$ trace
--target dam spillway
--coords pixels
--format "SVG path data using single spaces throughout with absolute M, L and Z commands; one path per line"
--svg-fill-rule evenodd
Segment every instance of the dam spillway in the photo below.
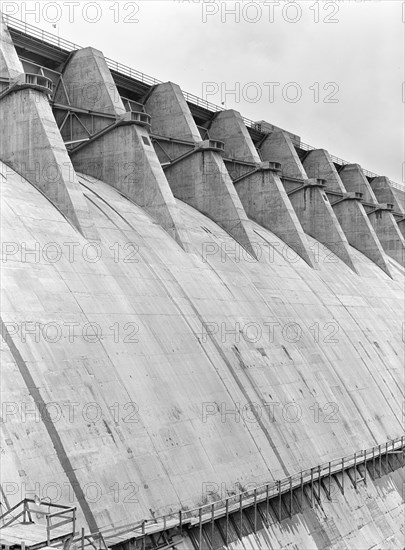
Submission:
M 221 109 L 182 91 L 177 83 L 160 82 L 105 58 L 98 49 L 80 48 L 5 16 L 1 21 L 0 80 L 0 148 L 2 220 L 2 437 L 1 452 L 2 522 L 0 537 L 3 547 L 33 547 L 21 521 L 12 521 L 18 503 L 47 538 L 50 506 L 63 505 L 74 520 L 71 536 L 60 535 L 53 545 L 123 549 L 194 548 L 400 548 L 403 540 L 404 238 L 404 187 L 352 163 L 345 163 L 325 150 L 307 147 L 297 135 L 266 122 L 249 121 L 236 111 Z

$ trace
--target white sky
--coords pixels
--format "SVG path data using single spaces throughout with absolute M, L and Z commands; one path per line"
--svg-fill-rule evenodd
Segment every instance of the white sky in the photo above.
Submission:
M 160 0 L 79 2 L 63 1 L 20 2 L 2 0 L 2 11 L 79 44 L 98 48 L 107 56 L 164 81 L 170 80 L 179 84 L 182 89 L 202 97 L 208 83 L 215 92 L 205 98 L 219 105 L 225 99 L 227 108 L 236 108 L 246 117 L 256 120 L 264 119 L 301 136 L 303 141 L 317 147 L 325 148 L 335 155 L 397 181 L 402 181 L 404 110 L 402 88 L 404 80 L 404 43 L 403 2 L 399 0 L 338 0 L 331 2 L 308 0 L 293 3 L 300 5 L 286 7 L 286 1 L 272 2 L 220 2 Z M 238 97 L 230 93 L 224 98 L 220 93 L 240 85 Z M 233 8 L 240 12 L 239 20 L 225 10 Z M 274 86 L 274 96 L 270 97 L 270 83 L 281 83 Z M 297 102 L 287 101 L 295 99 L 298 91 L 303 95 Z M 315 91 L 319 85 L 319 101 L 315 102 Z M 323 102 L 328 96 L 338 102 Z M 51 23 L 59 18 L 57 30 Z M 326 83 L 335 83 L 324 90 Z M 125 22 L 125 18 L 139 20 Z

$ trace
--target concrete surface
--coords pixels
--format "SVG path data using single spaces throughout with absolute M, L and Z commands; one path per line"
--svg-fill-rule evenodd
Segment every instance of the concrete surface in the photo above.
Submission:
M 309 243 L 292 205 L 277 173 L 267 170 L 259 170 L 235 183 L 236 190 L 248 216 L 257 223 L 273 232 L 306 261 L 311 267 L 318 267 L 314 259 L 314 254 L 310 247 Z
M 40 92 L 26 90 L 6 96 L 1 103 L 1 155 L 21 173 L 0 161 L 2 265 L 1 364 L 1 500 L 5 509 L 32 495 L 78 507 L 78 526 L 95 532 L 194 507 L 215 497 L 271 481 L 403 435 L 404 367 L 403 329 L 404 309 L 404 267 L 385 253 L 388 274 L 363 253 L 349 245 L 323 188 L 310 183 L 287 133 L 275 133 L 263 144 L 268 160 L 283 162 L 297 180 L 285 184 L 284 194 L 279 180 L 253 181 L 259 196 L 285 208 L 266 224 L 265 207 L 253 206 L 263 225 L 248 218 L 219 153 L 204 149 L 166 168 L 177 199 L 170 194 L 145 130 L 125 125 L 86 146 L 93 152 L 83 163 L 98 161 L 106 178 L 120 146 L 119 174 L 127 162 L 136 162 L 135 179 L 113 177 L 116 186 L 73 170 L 46 99 Z M 244 548 L 402 548 L 403 470 L 398 470 L 336 498 L 331 507 L 304 511 L 243 540 Z M 200 137 L 180 89 L 169 83 L 156 88 L 148 100 L 154 131 L 172 139 L 171 152 L 198 148 Z M 292 216 L 285 194 L 298 189 L 288 197 L 303 228 L 317 268 L 313 270 L 275 231 L 283 230 L 288 238 Z M 345 170 L 343 183 L 369 195 L 369 217 L 382 240 L 388 227 L 387 211 L 371 214 L 376 202 L 358 168 Z M 57 184 L 42 174 L 52 163 L 66 168 Z M 179 226 L 186 229 L 189 254 L 178 245 Z M 102 58 L 90 50 L 94 71 L 98 72 Z M 330 252 L 340 241 L 345 244 L 339 256 Z M 174 227 L 174 206 L 180 214 L 181 225 Z M 251 205 L 246 184 L 246 204 Z
M 368 203 L 372 203 L 377 204 L 378 202 L 376 197 L 367 179 L 364 175 L 362 168 L 359 164 L 349 164 L 342 167 L 343 168 L 339 171 L 339 175 L 345 187 L 348 192 L 359 192 L 363 194 L 362 200 Z M 373 208 L 367 205 L 365 205 L 366 212 Z
M 260 147 L 260 153 L 263 161 L 270 161 L 282 163 L 282 176 L 304 180 L 309 179 L 304 169 L 289 135 L 280 129 L 271 133 L 264 141 Z
M 247 217 L 241 202 L 235 190 L 220 153 L 213 151 L 201 149 L 200 151 L 168 167 L 165 172 L 174 196 L 192 206 L 212 219 L 228 232 L 255 258 L 254 244 L 256 240 L 250 222 Z M 152 133 L 160 136 L 182 140 L 188 140 L 196 146 L 201 142 L 200 134 L 179 86 L 170 82 L 156 85 L 146 103 L 146 108 L 152 119 Z M 177 154 L 181 155 L 184 151 L 184 145 L 180 145 Z
M 329 154 L 326 150 L 318 149 L 320 150 L 310 151 L 303 161 L 303 165 L 307 173 L 311 177 L 316 177 L 325 180 L 326 188 L 326 193 L 332 205 L 333 210 L 344 233 L 347 239 L 349 244 L 356 248 L 377 264 L 388 274 L 390 273 L 384 250 L 360 201 L 352 197 L 347 198 L 347 191 L 335 167 Z M 334 191 L 328 194 L 328 190 Z
M 349 198 L 339 201 L 333 205 L 333 209 L 341 226 L 344 231 L 350 245 L 354 247 L 360 251 L 373 261 L 390 276 L 390 272 L 389 263 L 380 241 L 360 201 L 349 197 Z
M 187 251 L 189 247 L 189 238 L 165 175 L 157 158 L 148 133 L 145 128 L 131 124 L 116 127 L 107 133 L 87 144 L 76 152 L 72 153 L 71 157 L 75 169 L 88 175 L 98 178 L 111 185 L 130 200 L 142 207 Z
M 56 89 L 54 99 L 56 103 L 68 104 L 68 98 L 71 105 L 74 107 L 111 114 L 123 115 L 126 111 L 102 52 L 94 48 L 88 47 L 76 51 L 71 54 L 67 63 L 63 68 L 62 74 L 63 78 L 63 85 L 61 81 Z
M 317 149 L 309 152 L 305 157 L 302 163 L 308 178 L 322 179 L 326 180 L 326 188 L 335 192 L 344 193 L 347 191 L 346 190 L 332 161 L 328 151 L 321 149 Z
M 288 517 L 290 503 L 287 498 L 282 505 L 282 522 L 277 521 L 278 505 L 276 500 L 269 509 L 269 515 L 264 504 L 259 506 L 256 518 L 257 531 L 253 532 L 254 518 L 253 510 L 249 510 L 244 513 L 242 519 L 243 539 L 239 541 L 240 517 L 237 512 L 228 523 L 229 548 L 233 550 L 259 550 L 295 548 L 310 550 L 345 550 L 375 548 L 389 550 L 403 548 L 403 525 L 404 503 L 402 494 L 401 483 L 404 473 L 404 467 L 388 473 L 384 466 L 382 477 L 371 478 L 372 467 L 368 470 L 367 486 L 361 481 L 355 490 L 352 482 L 353 472 L 338 476 L 332 480 L 332 497 L 329 501 L 326 489 L 328 482 L 321 486 L 319 503 L 314 495 L 314 507 L 311 507 L 311 492 L 305 488 L 303 502 L 299 493 L 294 494 L 292 519 Z M 225 520 L 216 523 L 214 534 L 214 550 L 224 549 Z M 189 536 L 184 536 L 184 542 L 176 547 L 180 550 L 188 550 L 193 548 L 191 537 L 198 542 L 199 530 L 197 526 Z M 203 527 L 203 549 L 211 548 L 206 541 L 211 541 L 211 525 Z M 314 485 L 314 492 L 317 497 L 319 488 L 317 481 Z M 343 496 L 338 484 L 343 484 L 346 490 Z
M 369 182 L 358 164 L 345 165 L 339 173 L 347 191 L 363 193 L 364 208 L 377 235 L 385 252 L 392 257 L 402 265 L 404 265 L 405 243 L 404 238 L 395 220 L 390 212 L 384 210 L 376 209 L 378 202 L 375 194 Z
M 57 127 L 47 98 L 42 92 L 29 89 L 22 89 L 7 95 L 0 100 L 0 159 L 16 170 L 21 176 L 26 178 L 42 192 L 83 235 L 90 239 L 98 238 L 86 203 L 83 197 L 76 175 Z
M 86 174 L 103 180 L 116 188 L 128 198 L 146 209 L 178 243 L 187 251 L 189 244 L 189 239 L 169 185 L 156 155 L 146 128 L 131 124 L 116 127 L 86 144 L 71 156 L 75 168 Z M 68 90 L 69 100 L 73 106 L 119 117 L 125 113 L 124 106 L 103 54 L 99 51 L 92 48 L 85 48 L 74 53 L 63 70 L 63 81 L 56 94 L 56 101 L 65 105 L 69 103 L 63 90 Z M 115 123 L 111 118 L 94 117 L 92 125 L 95 133 Z M 74 139 L 85 137 L 81 124 L 77 120 L 74 129 Z
M 369 213 L 369 219 L 378 237 L 385 252 L 394 259 L 401 265 L 405 267 L 405 241 L 400 229 L 391 211 L 383 210 L 376 210 L 378 211 Z
M 214 119 L 209 126 L 209 134 L 211 138 L 225 142 L 225 158 L 233 158 L 250 162 L 260 163 L 261 159 L 255 147 L 240 113 L 234 110 L 227 110 L 217 113 Z
M 288 196 L 304 231 L 309 235 L 321 242 L 330 249 L 332 253 L 336 255 L 355 271 L 357 271 L 347 239 L 337 219 L 324 189 L 318 186 L 311 185 L 307 186 L 302 187 Z
M 349 453 L 401 435 L 404 373 L 402 352 L 403 270 L 391 260 L 393 280 L 361 253 L 352 249 L 359 275 L 311 238 L 320 270 L 313 270 L 300 258 L 286 253 L 286 245 L 268 230 L 252 222 L 261 247 L 261 258 L 255 262 L 222 228 L 196 210 L 177 200 L 190 235 L 194 254 L 186 254 L 148 214 L 109 185 L 79 176 L 86 200 L 100 236 L 99 248 L 93 249 L 37 189 L 2 164 L 2 238 L 4 242 L 2 265 L 3 299 L 2 396 L 9 405 L 3 415 L 2 486 L 10 506 L 20 500 L 21 493 L 44 492 L 63 502 L 79 502 L 79 523 L 97 527 L 116 526 L 146 517 L 200 504 L 207 482 L 229 487 L 264 482 Z M 31 413 L 37 407 L 56 402 L 62 414 L 49 410 L 52 421 Z M 83 329 L 89 323 L 96 323 L 96 340 Z M 273 417 L 264 411 L 267 402 L 276 403 Z M 293 403 L 301 414 L 286 413 L 284 407 Z M 65 243 L 77 243 L 71 258 Z M 53 261 L 55 247 L 62 252 L 58 261 Z M 76 403 L 70 416 L 68 404 Z
M 11 80 L 19 76 L 24 73 L 24 70 L 21 62 L 17 54 L 9 32 L 0 11 L 0 92 L 7 87 L 7 80 Z
M 404 213 L 404 209 L 396 194 L 394 189 L 392 186 L 390 180 L 386 177 L 382 176 L 374 178 L 370 181 L 370 185 L 379 203 L 390 203 L 394 205 L 394 211 L 400 213 Z

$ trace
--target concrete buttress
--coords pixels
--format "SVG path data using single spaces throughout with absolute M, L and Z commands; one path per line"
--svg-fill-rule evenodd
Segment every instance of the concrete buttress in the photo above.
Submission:
M 264 141 L 260 149 L 263 160 L 280 162 L 282 170 L 282 180 L 292 205 L 305 232 L 312 236 L 326 246 L 356 272 L 348 241 L 336 217 L 320 180 L 316 179 L 309 179 L 300 160 L 290 137 L 287 133 L 281 130 L 277 130 L 269 135 Z
M 362 198 L 365 210 L 367 214 L 385 253 L 397 261 L 404 266 L 404 258 L 405 244 L 404 239 L 392 214 L 393 206 L 386 203 L 379 204 L 376 196 L 360 165 L 356 164 L 347 164 L 341 169 L 339 174 L 347 191 L 362 193 Z
M 382 246 L 365 211 L 361 201 L 360 196 L 356 197 L 356 192 L 347 193 L 346 189 L 328 152 L 323 149 L 318 149 L 309 152 L 303 161 L 303 165 L 309 177 L 320 178 L 326 181 L 326 193 L 332 205 L 333 209 L 350 245 L 363 253 L 378 265 L 390 276 L 390 272 Z
M 207 215 L 227 232 L 255 258 L 253 230 L 226 168 L 221 155 L 215 147 L 211 147 L 209 142 L 203 143 L 188 106 L 179 86 L 173 83 L 169 82 L 155 86 L 146 103 L 146 107 L 152 118 L 152 134 L 159 136 L 189 143 L 188 147 L 183 143 L 179 143 L 177 150 L 172 148 L 175 154 L 184 156 L 175 158 L 165 168 L 166 175 L 175 196 Z
M 76 175 L 57 126 L 49 103 L 50 83 L 44 78 L 27 78 L 13 46 L 9 32 L 2 18 L 0 17 L 1 34 L 0 43 L 1 58 L 0 75 L 8 75 L 11 79 L 8 87 L 4 89 L 0 98 L 0 159 L 39 189 L 86 238 L 91 239 L 98 238 Z
M 95 122 L 93 126 L 94 132 L 90 139 L 74 148 L 71 153 L 72 162 L 77 170 L 102 180 L 115 187 L 129 199 L 145 209 L 185 250 L 189 250 L 189 239 L 169 185 L 153 148 L 146 126 L 131 121 L 131 113 L 127 113 L 103 54 L 93 48 L 85 48 L 74 53 L 67 62 L 63 72 L 63 86 L 58 87 L 58 98 L 62 103 L 67 89 L 70 102 L 77 107 L 99 113 L 99 117 L 92 115 Z M 103 115 L 114 115 L 114 119 L 103 117 Z M 77 124 L 79 131 L 84 132 Z M 82 134 L 76 134 L 77 139 Z
M 233 110 L 226 110 L 217 114 L 209 128 L 210 138 L 222 140 L 225 145 L 225 157 L 256 164 L 256 169 L 248 166 L 244 168 L 244 174 L 237 178 L 233 178 L 236 190 L 246 212 L 249 217 L 278 236 L 311 266 L 315 267 L 314 258 L 305 234 L 284 188 L 277 171 L 272 169 L 269 162 L 262 163 L 260 158 L 240 113 Z

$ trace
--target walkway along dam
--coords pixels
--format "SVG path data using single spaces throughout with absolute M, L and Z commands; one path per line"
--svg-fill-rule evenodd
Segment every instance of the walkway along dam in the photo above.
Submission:
M 300 137 L 269 122 L 248 120 L 235 110 L 222 109 L 184 91 L 174 82 L 161 82 L 110 59 L 92 47 L 83 48 L 5 15 L 1 20 L 0 63 L 0 140 L 2 312 L 0 541 L 3 548 L 35 548 L 155 550 L 404 548 L 404 310 L 405 186 L 303 142 Z

